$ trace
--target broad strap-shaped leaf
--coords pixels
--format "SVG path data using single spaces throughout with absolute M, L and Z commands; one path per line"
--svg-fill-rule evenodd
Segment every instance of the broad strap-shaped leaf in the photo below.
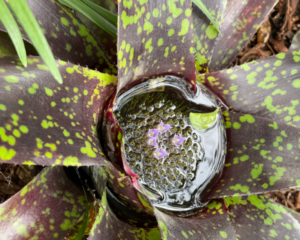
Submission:
M 55 57 L 65 61 L 69 61 L 75 64 L 79 64 L 83 66 L 87 66 L 90 68 L 94 68 L 101 69 L 102 72 L 113 73 L 118 73 L 113 63 L 110 59 L 110 55 L 100 44 L 97 40 L 97 37 L 90 32 L 77 16 L 57 1 L 55 0 L 47 0 L 43 1 L 35 0 L 29 0 L 28 4 L 39 23 L 42 29 Z M 30 42 L 27 36 L 21 28 L 23 34 L 23 38 Z M 0 30 L 5 31 L 5 29 L 0 25 Z
M 300 79 L 300 48 L 299 51 L 292 51 L 256 61 L 250 63 L 246 63 L 240 66 L 217 72 L 199 76 L 199 80 L 212 90 L 216 94 L 231 108 L 235 111 L 248 113 L 272 119 L 276 121 L 281 122 L 300 127 L 300 106 L 299 101 Z
M 222 24 L 220 28 L 222 35 L 223 36 L 219 35 L 215 46 L 213 52 L 209 66 L 210 72 L 215 71 L 223 69 L 227 67 L 240 51 L 241 51 L 257 30 L 260 25 L 265 19 L 273 8 L 273 7 L 278 0 L 267 0 L 263 1 L 259 0 L 247 0 L 243 1 L 237 0 L 231 0 L 227 2 L 225 13 Z
M 217 29 L 215 27 L 202 11 L 193 3 L 193 13 L 192 11 L 194 28 L 193 27 L 195 47 L 200 56 L 201 65 L 208 64 L 212 55 L 214 46 L 217 39 L 218 33 Z M 223 1 L 224 0 L 202 0 L 203 3 L 207 8 L 211 14 L 217 24 L 220 26 L 222 22 L 223 16 L 227 2 L 227 0 Z
M 119 13 L 118 44 L 118 90 L 128 87 L 129 88 L 143 80 L 153 76 L 168 75 L 173 75 L 180 76 L 192 84 L 193 90 L 195 90 L 195 68 L 194 64 L 192 20 L 191 0 L 184 1 L 166 0 L 160 0 L 142 1 L 134 0 L 129 2 L 124 0 L 119 2 L 118 9 Z
M 209 198 L 218 198 L 224 196 L 230 196 L 256 194 L 286 188 L 300 186 L 300 178 L 299 174 L 300 168 L 300 129 L 285 124 L 277 123 L 272 120 L 247 114 L 228 112 L 224 112 L 224 116 L 226 121 L 228 148 L 223 174 L 219 182 L 211 191 Z
M 258 239 L 300 239 L 300 226 L 298 221 L 287 211 L 285 207 L 277 203 L 266 195 L 252 195 L 247 197 L 242 197 L 226 198 L 226 201 L 229 205 L 230 220 L 231 220 L 236 232 L 237 239 L 257 240 Z
M 62 61 L 58 61 L 59 68 L 64 80 L 63 84 L 56 83 L 41 59 L 32 57 L 28 58 L 28 65 L 26 69 L 22 68 L 18 59 L 7 57 L 0 59 L 0 148 L 0 161 L 17 164 L 62 165 L 103 165 L 105 160 L 98 140 L 96 128 L 99 116 L 102 112 L 108 97 L 113 93 L 116 83 L 116 77 L 70 64 Z
M 193 216 L 189 217 L 178 217 L 166 214 L 155 208 L 155 212 L 161 232 L 163 239 L 170 240 L 181 239 L 198 240 L 211 239 L 215 240 L 232 239 L 236 239 L 236 235 L 233 226 L 229 220 L 229 216 L 226 210 L 224 205 L 223 200 L 215 200 L 210 203 L 204 210 Z
M 69 180 L 64 171 L 63 167 L 47 167 L 34 179 L 18 193 L 4 203 L 0 205 L 0 227 L 2 239 L 19 239 L 17 240 L 29 239 L 29 237 L 34 237 L 37 239 L 63 239 L 80 217 L 84 211 L 85 202 L 85 198 L 82 191 Z
M 125 223 L 117 218 L 115 214 L 112 210 L 112 208 L 107 200 L 106 192 L 104 192 L 101 203 L 106 208 L 106 213 L 103 208 L 100 208 L 90 235 L 88 239 L 89 240 L 103 239 L 108 240 L 134 239 L 156 240 L 161 238 L 159 229 L 156 227 L 148 228 L 143 226 L 137 227 Z

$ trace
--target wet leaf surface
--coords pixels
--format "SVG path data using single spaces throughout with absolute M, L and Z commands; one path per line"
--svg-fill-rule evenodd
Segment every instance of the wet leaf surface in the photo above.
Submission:
M 70 181 L 64 172 L 63 167 L 46 168 L 17 194 L 0 206 L 0 221 L 1 237 L 4 239 L 27 239 L 30 237 L 45 239 L 62 239 L 70 230 L 84 212 L 85 198 L 82 191 Z
M 20 66 L 20 62 L 14 58 L 0 58 L 0 93 L 0 120 L 1 124 L 0 131 L 1 138 L 0 147 L 0 161 L 18 164 L 61 165 L 103 165 L 105 160 L 98 139 L 96 129 L 99 115 L 103 110 L 103 106 L 105 102 L 115 89 L 116 77 L 73 65 L 59 60 L 59 68 L 65 82 L 61 85 L 55 82 L 40 58 L 29 57 L 28 60 L 29 66 L 25 69 Z
M 119 9 L 118 48 L 118 90 L 137 84 L 136 80 L 140 80 L 154 76 L 165 75 L 170 74 L 184 77 L 188 81 L 195 87 L 194 56 L 194 52 L 192 42 L 193 41 L 191 0 L 178 2 L 180 1 L 152 0 L 151 2 L 134 0 L 129 3 L 127 1 L 119 2 L 118 11 Z

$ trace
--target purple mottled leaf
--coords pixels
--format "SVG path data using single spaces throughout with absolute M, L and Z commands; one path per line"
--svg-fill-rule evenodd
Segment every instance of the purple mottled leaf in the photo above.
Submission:
M 102 111 L 107 99 L 115 89 L 116 77 L 70 64 L 62 61 L 58 61 L 60 71 L 63 77 L 63 84 L 56 83 L 41 59 L 32 57 L 28 58 L 28 68 L 23 68 L 17 58 L 6 57 L 0 59 L 0 151 L 0 161 L 17 164 L 60 165 L 103 165 L 105 160 L 98 139 L 96 129 L 99 115 Z
M 125 172 L 118 167 L 115 167 L 111 164 L 107 164 L 106 168 L 108 175 L 108 180 L 107 184 L 110 189 L 116 196 L 121 202 L 129 208 L 139 213 L 144 215 L 145 217 L 154 216 L 153 208 L 148 198 L 143 194 L 136 190 L 135 186 L 134 186 L 131 178 L 125 174 Z
M 299 101 L 300 79 L 300 50 L 298 51 L 292 51 L 278 54 L 278 55 L 256 61 L 250 63 L 246 63 L 240 66 L 217 72 L 199 76 L 200 80 L 224 101 L 229 107 L 235 111 L 253 114 L 295 126 L 300 127 L 300 106 Z
M 300 226 L 298 221 L 287 211 L 285 207 L 277 203 L 272 199 L 265 195 L 252 195 L 247 197 L 242 197 L 226 198 L 226 201 L 229 205 L 229 213 L 232 224 L 235 228 L 237 239 L 257 240 L 258 239 L 300 239 Z
M 267 0 L 263 1 L 259 0 L 247 0 L 243 1 L 237 0 L 228 0 L 225 11 L 224 16 L 220 29 L 222 36 L 218 35 L 217 41 L 215 45 L 209 66 L 210 72 L 215 71 L 223 69 L 227 67 L 236 56 L 240 52 L 255 33 L 260 25 L 268 15 L 273 8 L 273 7 L 278 0 Z
M 0 230 L 2 239 L 16 239 L 21 240 L 35 237 L 37 239 L 62 239 L 67 235 L 70 230 L 76 223 L 84 211 L 85 203 L 85 198 L 81 189 L 73 184 L 65 174 L 63 167 L 47 167 L 17 194 L 4 203 L 0 205 Z
M 194 28 L 193 27 L 195 47 L 200 56 L 201 64 L 199 65 L 208 64 L 212 55 L 215 44 L 217 39 L 218 33 L 217 29 L 214 26 L 201 10 L 193 3 L 193 13 L 192 11 Z M 227 0 L 223 1 L 224 0 L 202 0 L 202 2 L 210 12 L 216 23 L 220 26 L 222 22 L 224 11 L 226 6 Z
M 86 28 L 82 21 L 63 5 L 54 0 L 46 0 L 42 1 L 36 0 L 28 0 L 27 3 L 38 21 L 42 29 L 55 57 L 65 61 L 69 61 L 75 64 L 79 64 L 83 66 L 87 66 L 90 68 L 96 68 L 101 69 L 102 72 L 113 73 L 118 73 L 111 59 L 110 55 L 98 41 L 96 36 Z M 30 41 L 22 29 L 23 38 L 29 42 Z M 5 31 L 5 28 L 0 23 L 0 30 Z
M 300 138 L 300 129 L 286 124 L 278 123 L 272 120 L 247 114 L 228 112 L 224 112 L 226 123 L 227 132 L 228 150 L 222 177 L 219 182 L 214 188 L 209 190 L 210 194 L 208 198 L 218 198 L 224 196 L 230 196 L 256 194 L 264 192 L 293 187 L 300 186 L 300 178 L 299 174 L 300 170 L 300 150 L 299 146 Z
M 129 2 L 125 1 L 119 1 L 118 9 L 119 13 L 118 44 L 118 90 L 138 84 L 139 82 L 152 76 L 173 75 L 180 76 L 192 84 L 193 90 L 195 90 L 195 63 L 194 65 L 192 19 L 191 0 L 183 1 L 174 1 L 160 0 L 142 1 L 134 0 Z
M 155 209 L 155 214 L 157 218 L 159 226 L 160 227 L 163 239 L 173 240 L 178 239 L 188 239 L 192 240 L 207 239 L 212 240 L 235 239 L 236 237 L 235 232 L 233 226 L 229 220 L 229 216 L 225 208 L 224 204 L 222 200 L 215 200 L 208 204 L 206 208 L 202 211 L 193 216 L 189 217 L 178 217 L 166 214 Z
M 104 192 L 103 197 L 101 202 L 104 207 L 106 211 L 106 213 L 103 208 L 100 208 L 90 235 L 88 239 L 89 240 L 103 239 L 108 240 L 136 239 L 141 239 L 154 240 L 161 239 L 160 233 L 158 227 L 147 228 L 143 226 L 137 227 L 124 222 L 117 218 L 110 205 L 110 202 L 107 201 L 106 192 Z

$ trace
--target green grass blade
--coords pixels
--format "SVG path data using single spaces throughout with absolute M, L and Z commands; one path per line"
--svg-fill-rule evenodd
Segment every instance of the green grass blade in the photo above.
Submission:
M 51 50 L 45 37 L 38 23 L 26 2 L 26 0 L 9 0 L 9 4 L 16 17 L 17 17 L 20 23 L 27 34 L 32 43 L 43 60 L 49 69 L 51 73 L 58 83 L 62 83 L 62 78 Z
M 86 209 L 84 215 L 83 223 L 76 236 L 75 240 L 81 240 L 83 237 L 88 225 L 89 208 L 88 200 L 87 197 L 84 187 L 82 186 L 85 196 L 86 202 L 85 207 Z
M 200 56 L 195 47 L 194 46 L 194 51 L 195 57 L 199 64 L 201 65 L 201 61 Z
M 60 3 L 65 4 L 75 10 L 81 13 L 92 21 L 101 28 L 114 37 L 116 37 L 117 31 L 117 27 L 115 26 L 87 5 L 81 1 L 79 0 L 59 0 Z
M 17 24 L 12 14 L 4 1 L 5 0 L 0 0 L 0 18 L 10 37 L 10 38 L 14 45 L 17 53 L 22 63 L 26 68 L 27 65 L 27 60 L 26 51 L 22 37 L 21 33 Z
M 95 11 L 100 15 L 110 22 L 115 26 L 117 27 L 118 16 L 117 15 L 94 3 L 89 0 L 82 0 L 82 2 L 83 2 Z
M 222 34 L 221 33 L 218 25 L 206 7 L 202 2 L 201 0 L 193 0 L 193 2 L 208 18 L 213 24 L 214 26 L 221 35 L 222 37 Z

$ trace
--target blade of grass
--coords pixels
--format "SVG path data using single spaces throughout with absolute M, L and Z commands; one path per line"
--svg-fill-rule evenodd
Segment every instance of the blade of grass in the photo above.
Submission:
M 9 35 L 11 40 L 22 63 L 26 68 L 27 66 L 27 59 L 25 46 L 22 37 L 21 33 L 17 24 L 12 14 L 4 1 L 5 0 L 0 0 L 0 19 L 2 22 Z
M 201 60 L 199 54 L 194 46 L 194 51 L 195 57 L 199 64 L 201 64 Z
M 83 2 L 95 11 L 100 15 L 110 22 L 115 26 L 117 27 L 118 16 L 115 14 L 96 4 L 88 0 L 82 0 L 82 2 Z
M 88 225 L 89 209 L 89 205 L 86 193 L 84 187 L 82 186 L 85 196 L 86 202 L 85 207 L 86 209 L 84 214 L 83 221 L 82 225 L 77 234 L 75 240 L 80 240 L 82 239 L 84 235 Z
M 81 1 L 79 0 L 59 0 L 60 3 L 65 4 L 75 10 L 81 13 L 92 21 L 101 28 L 114 37 L 116 37 L 117 31 L 117 27 L 115 26 L 87 5 Z
M 45 37 L 36 19 L 27 4 L 26 0 L 9 0 L 8 2 L 12 10 L 30 39 L 32 43 L 43 60 L 49 69 L 51 73 L 58 83 L 62 83 L 62 78 L 51 50 Z
M 222 37 L 222 33 L 221 33 L 218 25 L 206 7 L 202 2 L 201 0 L 193 0 L 193 3 L 204 13 L 213 24 L 216 29 L 221 35 Z

